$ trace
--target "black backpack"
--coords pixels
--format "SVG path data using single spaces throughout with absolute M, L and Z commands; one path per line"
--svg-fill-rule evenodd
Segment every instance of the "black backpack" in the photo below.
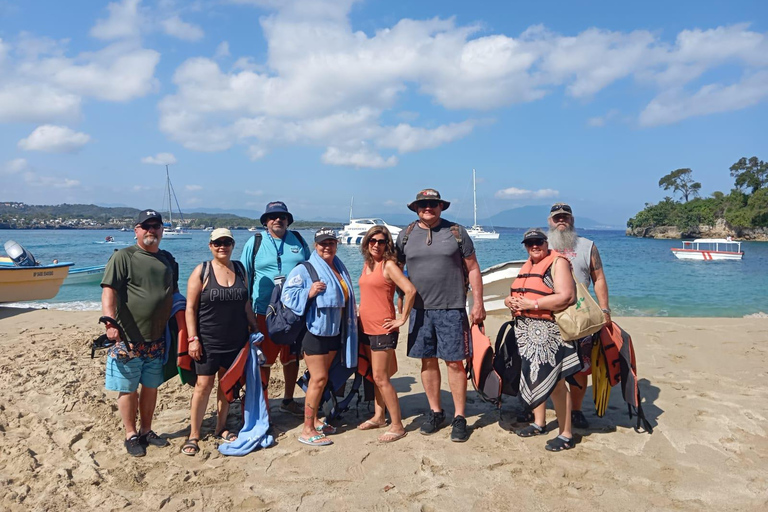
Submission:
M 266 314 L 266 323 L 269 336 L 274 343 L 280 345 L 292 345 L 298 340 L 306 328 L 305 319 L 307 309 L 313 299 L 309 299 L 304 315 L 298 316 L 290 309 L 285 306 L 282 302 L 283 282 L 274 286 Z M 306 268 L 313 283 L 320 280 L 316 271 L 312 265 L 307 261 L 299 263 Z
M 520 356 L 514 332 L 514 321 L 508 321 L 502 325 L 497 335 L 494 352 L 493 367 L 501 378 L 502 382 L 502 393 L 513 396 L 517 396 L 519 392 L 521 373 L 522 360 Z

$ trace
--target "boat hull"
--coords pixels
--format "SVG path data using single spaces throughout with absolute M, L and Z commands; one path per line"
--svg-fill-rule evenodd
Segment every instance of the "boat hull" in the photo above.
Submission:
M 188 239 L 192 239 L 192 235 L 186 232 L 168 231 L 163 231 L 163 240 L 175 240 Z
M 469 231 L 469 236 L 474 240 L 495 240 L 499 239 L 500 234 L 495 232 L 473 233 Z
M 105 265 L 99 265 L 101 266 L 96 266 L 71 269 L 64 282 L 64 285 L 72 285 L 87 284 L 100 283 L 103 278 L 105 270 Z
M 68 274 L 69 269 L 74 263 L 61 263 L 56 265 L 29 267 L 21 267 L 0 265 L 0 303 L 50 299 L 55 297 Z
M 678 259 L 687 260 L 709 261 L 712 260 L 739 260 L 743 259 L 743 252 L 712 251 L 688 249 L 679 249 L 673 248 L 672 252 Z
M 490 267 L 481 271 L 483 283 L 483 298 L 485 309 L 487 313 L 497 313 L 501 312 L 508 313 L 509 309 L 504 303 L 504 299 L 509 295 L 511 284 L 524 264 L 526 260 L 513 260 Z M 468 304 L 471 309 L 472 306 L 472 298 L 471 293 L 468 298 Z

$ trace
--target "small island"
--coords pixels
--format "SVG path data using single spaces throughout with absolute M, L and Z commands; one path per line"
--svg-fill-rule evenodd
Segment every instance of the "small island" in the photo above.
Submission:
M 754 156 L 750 158 L 743 157 L 730 167 L 730 174 L 734 179 L 734 188 L 727 194 L 717 191 L 707 198 L 698 197 L 702 184 L 693 180 L 693 171 L 689 168 L 677 169 L 662 177 L 658 186 L 680 196 L 678 201 L 668 196 L 657 204 L 646 203 L 645 208 L 627 221 L 626 236 L 670 239 L 693 238 L 728 238 L 745 240 L 768 241 L 768 164 Z
M 31 205 L 19 202 L 0 202 L 0 229 L 113 229 L 133 230 L 134 225 L 139 209 L 127 207 L 105 207 L 89 204 Z M 184 214 L 184 219 L 178 222 L 186 228 L 203 230 L 209 228 L 247 229 L 260 226 L 260 220 L 231 214 L 216 214 L 191 212 Z M 291 227 L 295 229 L 316 229 L 329 223 L 297 220 Z

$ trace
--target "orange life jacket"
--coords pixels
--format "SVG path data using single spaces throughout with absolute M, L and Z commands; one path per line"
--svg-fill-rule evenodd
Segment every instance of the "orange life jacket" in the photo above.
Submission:
M 554 250 L 550 250 L 548 255 L 536 264 L 529 258 L 523 266 L 516 277 L 511 286 L 511 295 L 514 297 L 523 297 L 532 300 L 537 300 L 544 296 L 550 295 L 554 293 L 554 289 L 546 285 L 543 278 L 546 272 L 554 262 L 555 258 L 563 256 Z M 554 316 L 552 311 L 541 308 L 515 312 L 516 316 L 554 320 Z

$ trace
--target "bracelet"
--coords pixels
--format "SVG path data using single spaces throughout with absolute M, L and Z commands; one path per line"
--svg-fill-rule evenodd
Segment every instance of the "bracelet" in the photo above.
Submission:
M 611 314 L 611 309 L 609 308 L 602 308 L 601 311 L 606 314 Z
M 534 309 L 538 310 L 539 308 L 538 300 L 536 298 L 534 301 Z
M 198 336 L 194 336 L 187 339 L 188 343 L 196 342 L 200 340 L 199 339 Z

